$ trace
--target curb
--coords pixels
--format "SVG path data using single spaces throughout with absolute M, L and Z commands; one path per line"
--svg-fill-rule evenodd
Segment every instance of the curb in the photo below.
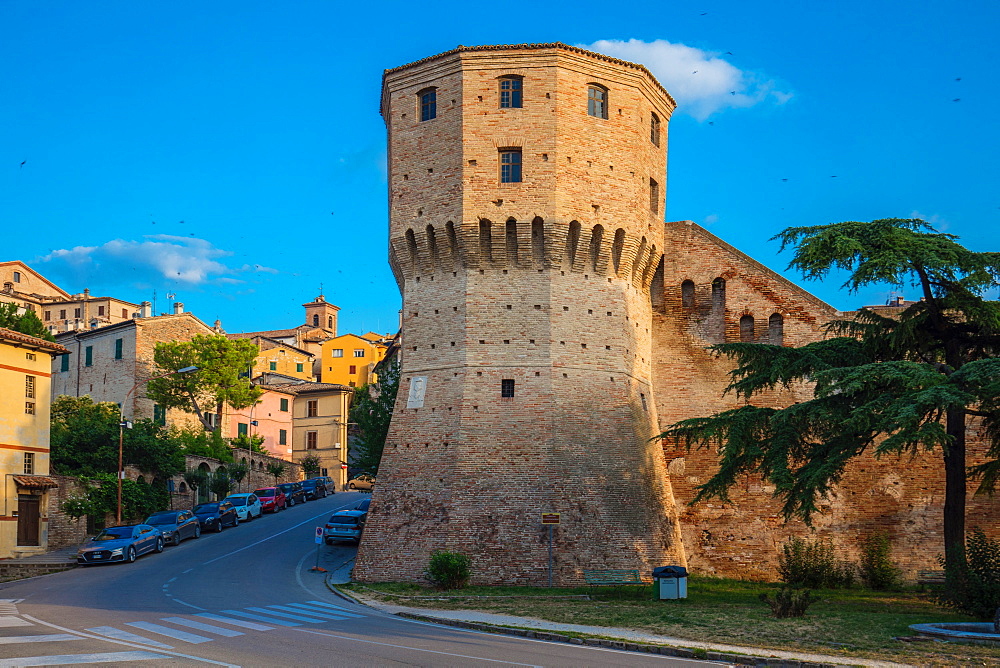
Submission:
M 837 664 L 720 652 L 646 643 L 615 640 L 593 637 L 577 637 L 546 631 L 517 628 L 443 618 L 406 612 L 391 613 L 405 619 L 483 632 L 521 637 L 538 640 L 607 648 L 616 650 L 655 654 L 665 656 L 723 662 L 742 667 L 767 668 L 836 668 L 840 666 L 857 664 Z M 327 580 L 325 584 L 331 592 L 345 600 L 368 607 L 372 606 L 341 590 Z

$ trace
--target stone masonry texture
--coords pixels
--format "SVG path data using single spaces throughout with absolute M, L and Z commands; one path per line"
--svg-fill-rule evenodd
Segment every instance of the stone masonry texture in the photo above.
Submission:
M 648 440 L 672 422 L 737 406 L 736 397 L 724 394 L 732 364 L 705 349 L 715 343 L 746 340 L 796 346 L 820 339 L 827 321 L 846 316 L 691 222 L 662 223 L 668 123 L 675 102 L 643 67 L 560 44 L 460 48 L 385 72 L 381 107 L 389 132 L 390 264 L 403 296 L 402 374 L 394 416 L 354 573 L 360 581 L 420 580 L 433 550 L 454 550 L 471 556 L 474 583 L 542 584 L 546 581 L 548 534 L 539 522 L 542 511 L 562 513 L 555 532 L 554 579 L 557 584 L 580 583 L 584 569 L 637 568 L 647 578 L 652 565 L 678 564 L 721 576 L 775 579 L 779 546 L 793 535 L 832 541 L 839 558 L 857 560 L 861 538 L 877 531 L 888 532 L 895 560 L 909 576 L 939 566 L 943 493 L 942 457 L 936 451 L 903 458 L 857 458 L 810 527 L 783 519 L 771 486 L 749 475 L 732 491 L 730 501 L 687 505 L 717 468 L 718 453 Z M 968 524 L 997 532 L 997 501 L 970 495 Z M 523 181 L 500 184 L 500 149 L 521 149 Z M 499 81 L 507 76 L 523 81 L 523 108 L 499 108 Z M 755 398 L 755 404 L 785 406 L 808 395 L 810 388 L 801 385 Z M 588 115 L 588 90 L 591 86 L 607 90 L 607 119 Z M 436 118 L 421 121 L 418 92 L 436 93 Z M 981 462 L 984 446 L 974 430 L 969 442 L 970 464 Z M 514 397 L 501 397 L 502 381 L 513 381 Z M 661 122 L 657 143 L 651 135 L 651 114 Z

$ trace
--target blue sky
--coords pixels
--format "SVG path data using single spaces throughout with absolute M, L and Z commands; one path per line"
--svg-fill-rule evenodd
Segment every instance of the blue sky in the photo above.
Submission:
M 60 2 L 0 0 L 0 260 L 22 259 L 68 290 L 108 294 L 136 302 L 157 296 L 157 311 L 167 311 L 169 292 L 209 324 L 218 317 L 229 332 L 295 326 L 322 285 L 328 300 L 342 308 L 339 331 L 395 330 L 400 297 L 386 262 L 385 130 L 378 109 L 382 70 L 465 45 L 558 41 L 586 46 L 647 65 L 680 103 L 670 125 L 667 220 L 691 219 L 775 270 L 783 271 L 788 259 L 769 238 L 786 226 L 891 217 L 922 216 L 977 250 L 1000 250 L 1000 209 L 995 36 L 1000 28 L 1000 4 L 993 2 L 664 2 L 486 3 L 186 2 Z M 888 288 L 849 296 L 832 280 L 804 287 L 841 310 L 886 301 Z

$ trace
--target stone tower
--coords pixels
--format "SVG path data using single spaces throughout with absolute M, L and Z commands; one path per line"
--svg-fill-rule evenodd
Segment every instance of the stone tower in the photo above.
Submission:
M 554 582 L 577 583 L 587 568 L 637 568 L 646 576 L 653 565 L 686 563 L 660 443 L 648 441 L 658 430 L 651 378 L 652 285 L 663 255 L 667 123 L 676 103 L 644 67 L 558 43 L 509 46 L 463 47 L 384 72 L 382 110 L 389 136 L 390 263 L 403 296 L 403 336 L 400 390 L 365 533 L 353 574 L 361 580 L 419 580 L 433 550 L 459 551 L 471 556 L 475 583 L 543 584 L 547 578 L 548 532 L 540 523 L 541 512 L 560 512 L 561 524 L 555 529 Z

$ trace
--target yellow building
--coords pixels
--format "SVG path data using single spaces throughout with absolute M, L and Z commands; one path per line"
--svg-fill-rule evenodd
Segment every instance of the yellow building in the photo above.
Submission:
M 358 387 L 377 381 L 373 372 L 376 365 L 384 358 L 388 345 L 377 335 L 370 333 L 363 336 L 351 334 L 341 335 L 323 343 L 321 355 L 321 382 Z
M 0 558 L 20 557 L 45 552 L 48 540 L 48 490 L 58 485 L 49 478 L 49 449 L 51 389 L 50 380 L 53 358 L 68 352 L 63 346 L 0 327 L 0 471 L 3 475 L 3 507 L 0 516 Z
M 279 374 L 286 377 L 309 381 L 313 380 L 313 365 L 314 355 L 307 351 L 288 344 L 282 341 L 259 335 L 251 338 L 257 346 L 260 352 L 255 359 L 251 378 L 257 378 L 264 374 Z

